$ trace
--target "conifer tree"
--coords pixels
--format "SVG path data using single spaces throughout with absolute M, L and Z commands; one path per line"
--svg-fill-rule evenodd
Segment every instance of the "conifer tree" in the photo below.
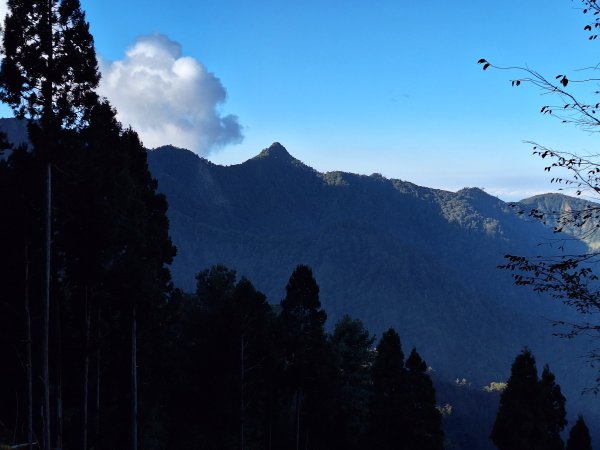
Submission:
M 382 337 L 377 347 L 377 352 L 372 370 L 373 392 L 370 404 L 370 421 L 367 439 L 367 449 L 441 450 L 443 446 L 443 433 L 441 425 L 441 416 L 436 408 L 434 387 L 427 372 L 427 366 L 414 347 L 405 363 L 399 336 L 394 329 L 389 329 Z
M 168 236 L 167 206 L 164 196 L 157 194 L 157 187 L 148 170 L 145 150 L 135 132 L 121 128 L 110 105 L 104 100 L 88 111 L 89 123 L 74 136 L 75 146 L 63 146 L 56 158 L 62 169 L 76 176 L 57 176 L 57 209 L 61 213 L 58 219 L 57 244 L 65 256 L 62 282 L 70 300 L 69 308 L 74 314 L 72 326 L 80 328 L 73 337 L 79 336 L 84 363 L 82 404 L 81 408 L 83 442 L 88 432 L 87 398 L 92 391 L 96 393 L 93 408 L 95 441 L 99 439 L 100 409 L 99 389 L 101 353 L 112 355 L 112 361 L 107 358 L 101 372 L 116 392 L 114 398 L 106 391 L 102 404 L 113 405 L 109 398 L 131 399 L 131 416 L 122 415 L 125 410 L 122 406 L 115 411 L 106 410 L 104 415 L 119 419 L 119 426 L 113 425 L 115 431 L 125 424 L 130 424 L 131 444 L 135 447 L 137 374 L 134 369 L 141 363 L 144 367 L 143 387 L 152 386 L 151 378 L 160 360 L 158 355 L 168 318 L 166 300 L 171 294 L 170 274 L 167 267 L 176 252 Z M 132 352 L 140 354 L 135 363 L 131 357 L 131 384 L 123 383 L 127 378 L 125 352 L 113 353 L 115 346 L 124 349 L 128 341 Z M 94 386 L 87 391 L 92 343 L 95 348 Z M 104 432 L 101 437 L 110 445 L 113 434 Z M 142 336 L 144 344 L 138 350 L 137 335 Z M 155 397 L 144 395 L 146 406 Z M 103 341 L 102 336 L 112 337 Z M 91 311 L 95 316 L 91 322 Z
M 560 387 L 555 382 L 554 375 L 545 366 L 541 381 L 538 377 L 535 359 L 529 350 L 525 349 L 516 357 L 511 369 L 511 375 L 501 396 L 499 408 L 490 438 L 499 450 L 563 449 L 564 445 L 559 434 L 566 424 L 564 404 L 565 400 L 560 391 Z
M 236 287 L 236 272 L 222 265 L 216 265 L 197 274 L 196 294 L 185 297 L 174 332 L 173 359 L 170 363 L 172 379 L 169 395 L 169 443 L 175 448 L 204 448 L 208 450 L 227 449 L 238 443 L 237 435 L 238 431 L 239 406 L 238 393 L 240 373 L 237 369 L 239 361 L 239 341 L 235 333 L 233 297 Z
M 440 450 L 444 448 L 444 435 L 442 429 L 441 415 L 436 407 L 435 391 L 431 379 L 427 373 L 427 366 L 414 347 L 406 362 L 406 389 L 410 407 L 408 432 L 406 448 L 413 450 Z
M 541 407 L 543 412 L 544 432 L 544 448 L 548 450 L 564 450 L 564 443 L 560 435 L 567 423 L 565 405 L 566 399 L 562 394 L 560 386 L 556 383 L 554 374 L 550 370 L 547 364 L 543 369 L 539 383 L 541 399 Z
M 404 440 L 408 434 L 407 425 L 407 405 L 405 393 L 406 373 L 404 366 L 404 354 L 401 347 L 400 338 L 394 329 L 389 329 L 382 336 L 377 346 L 377 351 L 372 370 L 373 392 L 369 410 L 370 411 L 369 426 L 367 441 L 367 448 L 385 450 L 402 449 Z
M 590 435 L 589 430 L 582 416 L 580 415 L 577 420 L 574 426 L 570 429 L 569 437 L 567 443 L 566 450 L 592 450 L 591 438 Z
M 177 385 L 171 388 L 169 417 L 172 421 L 169 444 L 179 448 L 197 447 L 219 450 L 268 448 L 271 383 L 275 375 L 270 371 L 274 365 L 272 333 L 274 316 L 264 294 L 258 292 L 246 278 L 236 279 L 236 272 L 222 265 L 216 265 L 197 274 L 197 292 L 185 301 L 178 326 L 175 331 L 177 335 L 174 365 Z
M 302 425 L 302 418 L 306 418 L 304 425 L 310 423 L 311 417 L 311 409 L 316 407 L 316 394 L 321 377 L 322 371 L 326 363 L 326 343 L 324 327 L 326 316 L 319 299 L 319 287 L 309 267 L 304 265 L 298 265 L 292 274 L 286 287 L 286 296 L 281 302 L 280 326 L 284 353 L 285 364 L 284 378 L 292 399 L 294 414 L 294 448 L 300 449 L 301 438 L 305 440 L 310 431 L 308 427 Z
M 541 436 L 537 407 L 539 403 L 538 396 L 538 375 L 534 357 L 529 350 L 525 350 L 517 356 L 512 366 L 511 375 L 501 396 L 499 408 L 490 438 L 499 450 L 522 450 L 534 448 L 534 442 L 539 440 Z
M 98 85 L 99 77 L 92 37 L 78 0 L 9 0 L 3 35 L 3 58 L 0 68 L 0 99 L 11 106 L 19 118 L 27 118 L 37 122 L 30 122 L 30 137 L 35 150 L 43 155 L 45 165 L 40 177 L 45 179 L 43 211 L 44 247 L 44 269 L 42 279 L 41 307 L 42 316 L 41 351 L 42 449 L 49 450 L 51 446 L 50 425 L 52 421 L 50 411 L 49 346 L 50 320 L 50 277 L 52 209 L 52 166 L 55 149 L 59 144 L 61 126 L 71 127 L 77 124 L 85 114 L 86 109 L 95 101 L 94 88 Z M 56 446 L 63 446 L 59 439 Z
M 373 347 L 375 339 L 358 319 L 353 319 L 346 314 L 335 326 L 330 340 L 340 377 L 339 396 L 337 412 L 338 417 L 336 431 L 337 439 L 341 448 L 350 449 L 356 449 L 360 448 L 368 422 L 368 405 L 371 381 L 370 372 L 374 356 Z
M 269 393 L 272 388 L 269 383 L 272 376 L 271 369 L 274 365 L 273 344 L 271 337 L 274 317 L 264 295 L 256 290 L 249 280 L 242 277 L 236 286 L 232 296 L 233 310 L 233 330 L 237 341 L 238 359 L 239 363 L 237 372 L 239 376 L 238 386 L 239 424 L 240 450 L 245 450 L 249 448 L 266 448 L 268 441 L 269 406 L 268 401 Z

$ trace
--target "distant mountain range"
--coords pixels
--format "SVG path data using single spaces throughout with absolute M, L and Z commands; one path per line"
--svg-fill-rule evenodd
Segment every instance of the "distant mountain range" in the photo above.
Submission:
M 551 211 L 580 200 L 553 194 L 526 199 L 514 207 L 476 188 L 466 188 L 455 193 L 429 188 L 375 174 L 367 176 L 341 172 L 319 173 L 292 156 L 277 142 L 243 164 L 219 167 L 187 150 L 166 146 L 148 152 L 149 166 L 168 202 L 171 236 L 179 251 L 172 268 L 174 284 L 187 291 L 195 290 L 195 274 L 214 264 L 223 263 L 247 278 L 276 305 L 283 296 L 288 278 L 298 264 L 310 264 L 321 289 L 321 299 L 330 327 L 345 313 L 362 320 L 371 332 L 379 334 L 391 326 L 399 332 L 406 352 L 416 345 L 442 386 L 457 380 L 481 394 L 483 385 L 508 379 L 512 361 L 525 345 L 532 349 L 540 368 L 548 362 L 568 398 L 567 408 L 571 419 L 581 412 L 589 423 L 600 422 L 600 409 L 594 396 L 580 396 L 582 390 L 594 385 L 596 372 L 581 357 L 590 349 L 583 340 L 566 341 L 553 336 L 552 319 L 578 320 L 578 314 L 557 302 L 513 285 L 511 274 L 497 268 L 506 254 L 531 255 L 550 250 L 557 237 L 549 224 L 518 214 L 519 209 L 536 208 Z M 568 245 L 571 251 L 586 251 L 592 243 L 570 238 Z M 577 236 L 577 228 L 564 230 Z

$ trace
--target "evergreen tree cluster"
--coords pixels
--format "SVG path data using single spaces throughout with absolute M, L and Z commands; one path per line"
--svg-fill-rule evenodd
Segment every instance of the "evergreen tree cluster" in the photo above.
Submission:
M 567 424 L 565 404 L 566 400 L 548 365 L 544 366 L 541 377 L 538 377 L 535 358 L 529 350 L 525 349 L 514 359 L 510 377 L 500 399 L 500 404 L 490 438 L 498 450 L 564 450 L 565 446 L 561 433 Z M 591 450 L 591 440 L 588 428 L 580 415 L 578 420 L 571 430 L 566 446 L 567 450 Z
M 167 266 L 176 252 L 168 236 L 165 198 L 156 193 L 156 182 L 150 177 L 146 163 L 146 152 L 134 131 L 121 129 L 109 104 L 99 102 L 90 112 L 89 124 L 76 131 L 62 131 L 53 159 L 54 171 L 49 336 L 50 426 L 53 448 L 94 447 L 119 448 L 131 438 L 130 406 L 132 402 L 131 349 L 139 340 L 144 342 L 137 352 L 137 363 L 140 367 L 141 405 L 153 395 L 146 387 L 153 386 L 151 378 L 156 373 L 170 307 L 169 299 L 174 295 Z M 41 381 L 41 333 L 40 277 L 44 271 L 41 217 L 43 157 L 34 138 L 31 147 L 16 148 L 6 160 L 0 161 L 0 234 L 3 238 L 0 266 L 2 281 L 0 289 L 0 349 L 3 371 L 0 387 L 0 420 L 11 433 L 2 439 L 12 442 L 29 442 L 28 428 L 33 442 L 40 442 L 45 419 L 40 413 Z M 99 434 L 109 425 L 111 432 Z M 133 336 L 134 318 L 137 326 Z
M 420 449 L 425 448 L 442 449 L 441 416 L 435 406 L 435 392 L 424 363 L 415 350 L 400 372 L 394 370 L 398 355 L 386 352 L 387 338 L 383 337 L 375 350 L 374 339 L 359 320 L 344 316 L 329 334 L 325 330 L 326 312 L 321 308 L 318 286 L 309 267 L 300 265 L 293 272 L 286 287 L 286 295 L 277 309 L 268 304 L 265 297 L 245 278 L 237 279 L 235 272 L 223 266 L 215 266 L 198 274 L 196 294 L 184 297 L 173 331 L 173 383 L 169 383 L 167 409 L 170 423 L 169 442 L 173 448 L 240 449 L 359 449 L 393 448 Z M 379 401 L 379 378 L 394 384 L 403 394 L 392 398 L 391 403 Z M 402 432 L 394 434 L 381 434 L 387 426 L 385 420 L 394 420 Z
M 169 299 L 173 294 L 168 267 L 176 251 L 169 238 L 165 197 L 156 193 L 157 184 L 148 171 L 145 150 L 135 132 L 121 128 L 110 105 L 94 93 L 99 78 L 93 40 L 78 0 L 10 0 L 4 25 L 0 82 L 0 99 L 12 107 L 18 118 L 28 119 L 28 144 L 15 148 L 0 163 L 0 234 L 3 243 L 0 258 L 0 352 L 4 364 L 0 392 L 0 432 L 4 441 L 25 443 L 27 448 L 137 448 L 138 406 L 153 400 L 153 376 L 159 372 L 156 355 L 160 353 L 164 323 L 168 318 Z M 147 410 L 142 407 L 139 419 L 143 421 Z M 147 341 L 138 353 L 137 341 Z M 111 433 L 100 432 L 110 427 Z M 144 369 L 138 376 L 138 366 Z

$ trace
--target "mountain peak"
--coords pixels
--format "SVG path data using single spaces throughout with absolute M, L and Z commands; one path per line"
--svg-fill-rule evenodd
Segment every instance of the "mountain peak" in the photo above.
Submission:
M 265 158 L 276 159 L 282 161 L 291 161 L 296 160 L 289 153 L 283 145 L 278 142 L 274 142 L 271 146 L 263 150 L 257 155 L 256 159 L 261 159 Z

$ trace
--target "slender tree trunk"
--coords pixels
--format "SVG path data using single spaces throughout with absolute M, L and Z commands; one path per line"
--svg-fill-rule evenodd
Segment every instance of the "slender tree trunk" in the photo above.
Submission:
M 42 402 L 43 450 L 50 450 L 50 429 L 51 425 L 50 414 L 50 391 L 49 368 L 49 324 L 50 302 L 50 270 L 51 248 L 51 165 L 49 160 L 46 165 L 45 178 L 45 199 L 43 207 L 44 221 L 44 267 L 42 293 L 42 325 L 41 348 Z
M 62 339 L 61 316 L 61 307 L 60 302 L 57 298 L 54 303 L 55 311 L 54 323 L 56 336 L 55 378 L 55 385 L 56 397 L 55 401 L 56 419 L 56 429 L 55 444 L 54 448 L 60 450 L 63 446 L 62 428 L 63 420 L 63 409 L 62 386 Z
M 245 336 L 242 334 L 240 338 L 240 446 L 241 450 L 244 450 L 245 446 L 244 432 L 245 418 L 244 388 L 245 378 Z
M 52 172 L 51 167 L 53 155 L 52 148 L 54 146 L 52 129 L 54 125 L 54 118 L 52 97 L 53 89 L 53 49 L 52 10 L 55 0 L 48 0 L 42 11 L 43 31 L 41 35 L 42 46 L 47 57 L 46 64 L 45 79 L 42 84 L 43 107 L 42 124 L 47 139 L 44 143 L 46 153 L 45 198 L 43 209 L 44 221 L 44 246 L 45 261 L 42 292 L 42 316 L 41 369 L 43 389 L 42 394 L 43 450 L 51 450 L 51 428 L 49 362 L 50 286 L 51 262 L 52 185 Z
M 268 449 L 271 450 L 272 450 L 272 431 L 273 425 L 272 412 L 271 412 L 269 420 L 269 430 L 268 445 Z
M 300 440 L 300 391 L 301 390 L 297 389 L 296 394 L 296 450 L 299 450 Z
M 273 392 L 275 383 L 271 378 L 271 383 L 269 389 L 269 397 L 268 420 L 268 450 L 272 450 L 273 442 L 273 426 L 275 403 L 275 396 Z
M 19 428 L 19 413 L 20 415 L 19 407 L 20 403 L 19 398 L 19 394 L 17 389 L 15 389 L 15 415 L 12 440 L 14 442 L 16 441 Z
M 309 439 L 309 432 L 307 427 L 305 426 L 306 429 L 305 434 L 305 450 L 308 450 L 309 446 L 308 447 Z
M 138 406 L 137 366 L 137 328 L 136 307 L 134 304 L 132 313 L 131 340 L 131 387 L 132 391 L 131 412 L 131 444 L 132 450 L 137 450 L 138 444 L 138 437 L 137 433 L 138 425 Z
M 95 386 L 95 400 L 94 411 L 95 409 L 94 418 L 95 421 L 94 426 L 94 445 L 97 449 L 99 445 L 100 427 L 100 374 L 101 360 L 100 337 L 100 302 L 96 301 L 96 334 L 95 338 L 96 354 L 96 363 Z
M 28 244 L 25 244 L 25 319 L 26 341 L 26 371 L 27 393 L 27 435 L 28 449 L 32 450 L 33 442 L 33 394 L 32 371 L 32 347 L 31 324 L 30 304 L 29 293 L 29 249 Z
M 90 337 L 90 328 L 91 316 L 88 293 L 88 288 L 86 285 L 85 290 L 84 310 L 85 318 L 85 332 L 84 355 L 83 380 L 82 405 L 82 450 L 87 450 L 88 446 L 88 402 L 89 380 L 89 369 Z

